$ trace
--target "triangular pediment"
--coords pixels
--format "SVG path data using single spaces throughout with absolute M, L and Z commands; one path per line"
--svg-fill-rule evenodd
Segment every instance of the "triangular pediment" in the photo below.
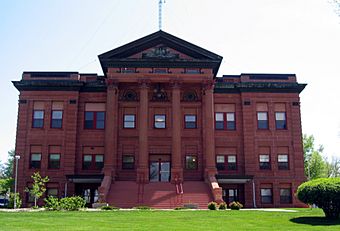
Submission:
M 218 55 L 200 47 L 181 39 L 170 34 L 160 30 L 160 31 L 154 33 L 139 39 L 117 48 L 107 52 L 100 55 L 99 56 L 100 59 L 111 59 L 128 58 L 144 51 L 149 50 L 154 50 L 161 47 L 169 50 L 175 51 L 192 59 L 201 60 L 219 60 L 223 58 Z
M 153 63 L 158 62 L 165 66 L 167 64 L 172 65 L 179 64 L 183 66 L 186 62 L 189 65 L 192 61 L 197 64 L 203 62 L 205 66 L 211 66 L 216 73 L 223 57 L 179 38 L 161 30 L 154 33 L 134 41 L 122 46 L 99 55 L 100 62 L 104 71 L 109 67 L 119 66 L 119 64 L 130 66 L 138 65 L 136 66 L 150 65 L 151 61 Z

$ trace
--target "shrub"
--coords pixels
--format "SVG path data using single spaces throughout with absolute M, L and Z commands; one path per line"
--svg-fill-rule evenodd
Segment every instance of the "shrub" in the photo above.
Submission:
M 60 201 L 59 199 L 55 197 L 49 196 L 49 197 L 44 199 L 45 203 L 45 206 L 44 207 L 49 210 L 60 210 Z
M 103 206 L 99 208 L 102 210 L 119 210 L 119 208 L 113 206 L 107 205 L 108 206 Z
M 208 209 L 211 210 L 216 210 L 217 208 L 217 203 L 215 202 L 212 202 L 208 203 Z
M 10 208 L 14 208 L 14 193 L 10 193 L 9 200 L 9 202 L 8 207 Z M 20 208 L 22 204 L 22 199 L 21 201 L 20 194 L 18 193 L 16 193 L 16 208 Z
M 231 210 L 241 210 L 239 209 L 243 208 L 243 206 L 240 202 L 234 201 L 230 203 L 229 202 L 229 206 Z
M 73 211 L 81 209 L 79 208 L 84 208 L 84 207 L 86 203 L 85 199 L 79 196 L 74 196 L 72 197 L 67 197 L 60 199 L 60 208 L 64 210 Z
M 176 210 L 187 210 L 191 208 L 186 207 L 177 207 L 173 209 Z
M 297 194 L 298 199 L 307 204 L 314 204 L 323 210 L 327 218 L 335 219 L 339 218 L 340 212 L 340 178 L 322 178 L 310 181 L 309 181 L 302 184 L 298 187 Z
M 218 209 L 221 210 L 225 210 L 227 207 L 226 203 L 224 202 L 223 202 L 219 204 Z
M 134 209 L 143 210 L 150 210 L 152 209 L 148 206 L 144 205 L 139 205 L 141 206 L 134 207 Z

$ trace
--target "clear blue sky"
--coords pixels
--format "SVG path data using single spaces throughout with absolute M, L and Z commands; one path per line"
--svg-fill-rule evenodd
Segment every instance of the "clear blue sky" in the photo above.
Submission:
M 335 155 L 340 156 L 340 17 L 336 15 L 330 0 L 167 0 L 163 12 L 163 30 L 214 52 L 224 57 L 219 74 L 262 73 L 296 73 L 299 82 L 309 84 L 301 95 L 301 101 L 303 133 L 314 134 L 317 143 L 325 145 L 325 155 L 330 156 Z M 1 117 L 0 148 L 0 160 L 5 160 L 9 149 L 14 148 L 16 128 L 18 91 L 11 85 L 11 80 L 19 80 L 23 71 L 74 71 L 102 74 L 97 55 L 158 30 L 158 0 L 1 0 L 0 5 L 0 76 L 1 89 L 0 94 Z

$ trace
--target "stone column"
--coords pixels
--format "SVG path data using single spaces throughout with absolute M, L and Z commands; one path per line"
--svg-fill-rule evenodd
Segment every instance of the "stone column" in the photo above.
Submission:
M 117 160 L 117 141 L 118 111 L 118 88 L 117 83 L 109 80 L 107 83 L 107 97 L 106 102 L 105 125 L 105 147 L 104 170 L 104 174 L 112 176 L 114 179 L 115 175 L 115 172 Z
M 104 179 L 103 179 L 99 188 L 99 202 L 105 202 L 109 191 L 111 186 L 112 180 L 115 180 L 116 172 L 117 155 L 117 151 L 118 129 L 117 131 L 118 123 L 118 84 L 111 80 L 107 80 L 107 97 L 106 102 L 105 125 L 105 145 L 104 166 L 103 171 L 104 175 Z
M 205 166 L 205 177 L 214 176 L 217 172 L 215 164 L 215 147 L 214 124 L 214 101 L 213 94 L 214 84 L 213 80 L 204 83 L 203 87 L 204 107 L 204 116 L 203 120 L 204 126 L 204 130 L 203 139 L 205 143 L 204 147 L 205 147 L 204 153 L 206 161 Z
M 171 174 L 172 182 L 175 182 L 182 181 L 183 177 L 182 161 L 181 148 L 181 122 L 182 116 L 181 116 L 180 91 L 180 85 L 179 81 L 176 80 L 171 83 L 172 87 L 172 163 Z
M 148 161 L 149 157 L 148 144 L 148 95 L 149 83 L 146 79 L 139 81 L 140 93 L 139 118 L 139 153 L 137 173 L 137 181 L 139 181 L 143 179 L 143 177 L 145 181 L 148 181 L 149 177 L 149 166 Z

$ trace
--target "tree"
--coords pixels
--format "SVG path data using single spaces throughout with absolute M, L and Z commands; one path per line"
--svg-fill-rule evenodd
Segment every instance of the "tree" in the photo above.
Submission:
M 333 157 L 331 161 L 326 161 L 326 167 L 325 165 L 326 172 L 326 176 L 329 177 L 340 177 L 340 159 L 336 158 Z
M 1 171 L 0 178 L 11 178 L 13 175 L 14 158 L 15 154 L 15 150 L 13 149 L 9 151 L 8 150 L 8 155 L 6 163 L 2 165 L 0 171 Z
M 309 180 L 318 178 L 322 177 L 326 177 L 326 163 L 323 159 L 321 154 L 322 154 L 324 148 L 321 144 L 316 150 L 314 143 L 315 140 L 313 135 L 307 136 L 309 135 L 304 134 L 303 137 L 304 162 L 304 166 L 305 174 Z
M 31 177 L 33 180 L 32 188 L 26 188 L 25 192 L 29 192 L 30 195 L 34 197 L 34 207 L 37 207 L 37 200 L 43 195 L 46 190 L 45 184 L 49 181 L 49 180 L 48 176 L 44 177 L 45 178 L 41 177 L 41 176 L 39 172 L 35 172 Z
M 318 179 L 309 181 L 302 184 L 298 187 L 297 191 L 297 195 L 298 199 L 307 204 L 314 204 L 323 210 L 327 218 L 335 219 L 339 218 L 340 210 L 340 178 L 320 178 Z
M 5 179 L 0 179 L 0 195 L 3 195 L 9 192 L 9 190 L 13 184 L 13 179 L 11 178 L 7 178 Z

